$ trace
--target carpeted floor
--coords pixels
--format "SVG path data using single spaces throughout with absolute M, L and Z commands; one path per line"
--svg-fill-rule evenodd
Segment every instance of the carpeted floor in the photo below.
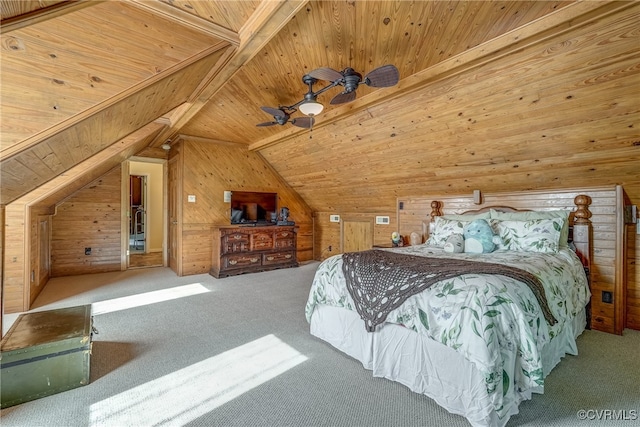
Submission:
M 218 279 L 205 275 L 178 277 L 167 267 L 52 279 L 35 302 L 35 311 L 93 303 L 95 334 L 90 385 L 1 410 L 0 423 L 3 427 L 22 426 L 211 426 L 469 426 L 464 418 L 450 414 L 430 400 L 388 380 L 375 378 L 357 362 L 310 335 L 303 308 L 317 264 L 312 262 L 297 268 Z M 578 340 L 580 356 L 567 356 L 545 381 L 545 393 L 521 404 L 520 413 L 512 418 L 507 426 L 640 426 L 640 331 L 626 331 L 623 337 L 587 330 Z M 6 328 L 16 316 L 5 316 Z M 628 419 L 605 420 L 623 416 Z M 586 420 L 579 419 L 585 410 Z

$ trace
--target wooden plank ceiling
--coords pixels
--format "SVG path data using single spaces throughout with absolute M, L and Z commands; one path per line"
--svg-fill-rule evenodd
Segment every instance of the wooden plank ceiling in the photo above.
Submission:
M 349 66 L 364 74 L 379 66 L 392 63 L 398 67 L 402 84 L 409 86 L 413 76 L 558 11 L 575 2 L 567 1 L 296 1 L 245 0 L 231 1 L 169 0 L 91 1 L 83 2 L 2 0 L 2 76 L 0 158 L 2 193 L 0 203 L 4 205 L 61 174 L 150 122 L 159 121 L 167 126 L 149 145 L 157 147 L 167 139 L 185 135 L 244 144 L 253 149 L 265 147 L 300 130 L 289 125 L 256 128 L 255 124 L 272 119 L 259 107 L 291 105 L 300 100 L 307 89 L 301 79 L 306 72 L 325 66 L 338 70 Z M 376 96 L 379 102 L 389 93 L 390 101 L 399 94 L 394 88 L 374 89 L 361 85 L 356 103 L 329 107 L 328 102 L 340 89 L 334 88 L 319 96 L 328 117 L 345 117 L 363 110 L 367 105 L 358 101 Z M 340 171 L 332 171 L 325 179 L 330 182 Z M 309 203 L 315 209 L 330 208 Z M 331 139 L 331 131 L 325 131 L 326 138 Z M 276 166 L 283 173 L 286 166 Z

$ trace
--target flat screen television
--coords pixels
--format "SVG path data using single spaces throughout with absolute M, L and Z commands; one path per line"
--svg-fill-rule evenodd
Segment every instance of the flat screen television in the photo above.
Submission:
M 275 224 L 277 220 L 277 205 L 278 197 L 277 193 L 263 192 L 235 191 L 231 191 L 231 224 L 255 223 L 256 224 Z

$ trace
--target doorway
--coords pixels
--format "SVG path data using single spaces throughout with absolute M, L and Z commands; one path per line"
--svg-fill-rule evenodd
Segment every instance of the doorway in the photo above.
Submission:
M 127 163 L 126 174 L 123 178 L 123 184 L 127 183 L 128 204 L 122 207 L 126 209 L 128 236 L 126 246 L 126 269 L 134 268 L 153 267 L 166 265 L 165 243 L 166 217 L 165 187 L 166 161 L 159 159 L 132 158 Z
M 130 209 L 129 222 L 129 248 L 130 254 L 135 254 L 146 253 L 146 221 L 147 189 L 147 176 L 143 175 L 129 175 L 130 185 L 130 201 L 129 205 Z

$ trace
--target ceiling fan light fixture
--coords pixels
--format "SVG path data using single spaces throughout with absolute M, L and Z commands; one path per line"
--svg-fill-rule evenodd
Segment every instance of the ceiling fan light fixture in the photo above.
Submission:
M 299 111 L 308 116 L 315 116 L 319 114 L 323 111 L 323 105 L 315 100 L 311 100 L 303 103 L 298 107 Z

